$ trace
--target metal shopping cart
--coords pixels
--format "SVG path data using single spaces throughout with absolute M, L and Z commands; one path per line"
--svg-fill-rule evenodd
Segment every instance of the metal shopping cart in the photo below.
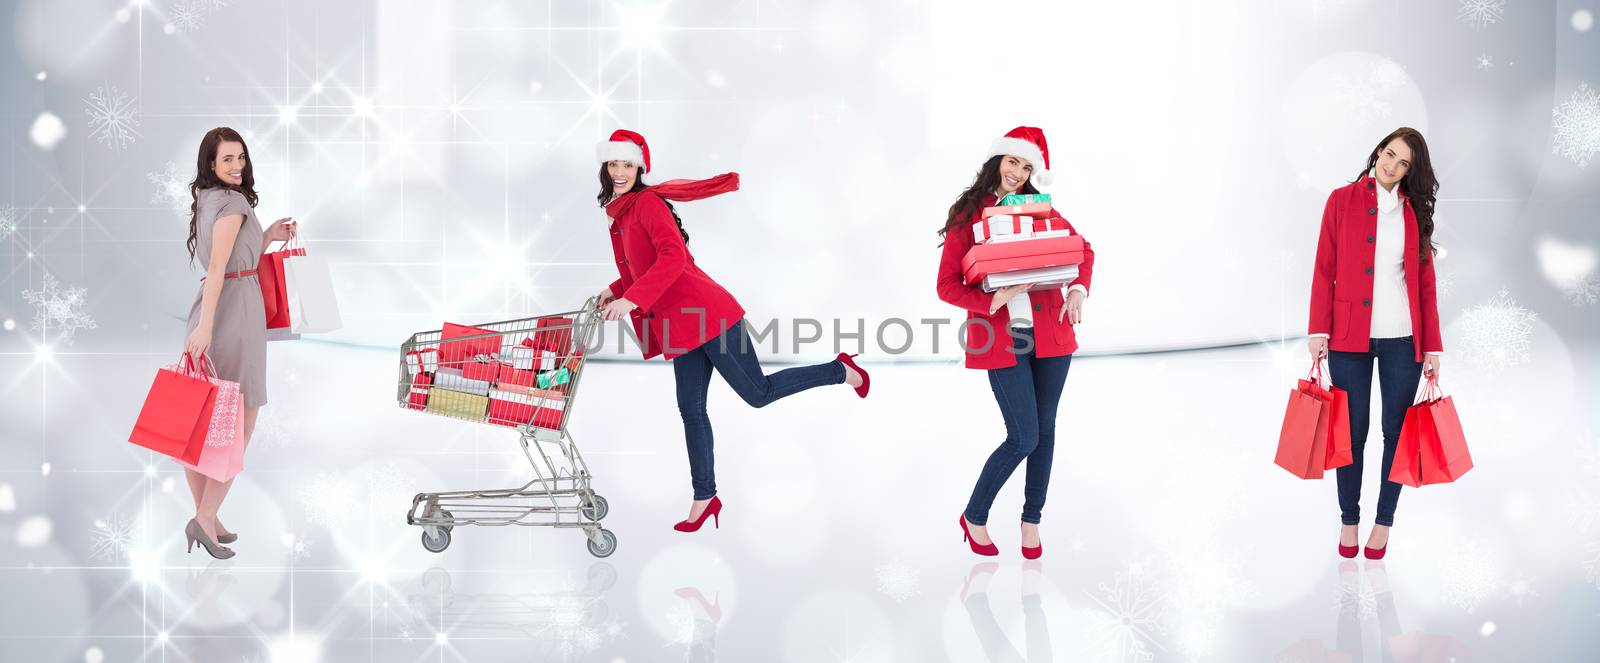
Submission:
M 584 367 L 584 354 L 599 323 L 598 301 L 592 297 L 577 311 L 470 326 L 446 324 L 443 329 L 414 333 L 401 347 L 397 401 L 402 408 L 517 430 L 521 447 L 533 470 L 533 479 L 518 488 L 416 494 L 406 523 L 422 527 L 422 547 L 436 553 L 448 548 L 455 525 L 515 525 L 581 529 L 588 540 L 588 549 L 595 557 L 607 557 L 616 550 L 616 536 L 599 524 L 608 512 L 608 502 L 590 487 L 590 473 L 567 428 Z

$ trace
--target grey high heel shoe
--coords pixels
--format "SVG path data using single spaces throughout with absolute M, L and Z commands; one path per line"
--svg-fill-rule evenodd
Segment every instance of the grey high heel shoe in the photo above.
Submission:
M 235 531 L 217 535 L 217 542 L 221 544 L 231 544 L 238 540 L 238 535 Z
M 231 549 L 215 543 L 210 540 L 196 520 L 191 519 L 184 528 L 188 544 L 188 552 L 192 552 L 195 543 L 199 543 L 209 555 L 217 559 L 231 559 L 236 554 Z

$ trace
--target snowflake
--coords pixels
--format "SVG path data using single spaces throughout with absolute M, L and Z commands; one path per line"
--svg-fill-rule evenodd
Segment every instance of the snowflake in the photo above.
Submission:
M 1553 152 L 1574 162 L 1580 168 L 1585 168 L 1595 154 L 1600 151 L 1600 96 L 1584 82 L 1580 82 L 1579 86 L 1567 100 L 1552 110 L 1553 121 L 1552 126 Z
M 285 533 L 281 538 L 283 544 L 290 560 L 296 562 L 303 561 L 309 557 L 313 542 L 307 539 L 305 536 Z
M 1480 543 L 1468 541 L 1457 547 L 1455 555 L 1444 563 L 1442 570 L 1444 578 L 1443 597 L 1445 602 L 1461 608 L 1471 615 L 1482 601 L 1497 593 L 1501 584 L 1496 577 L 1491 556 Z
M 135 530 L 133 519 L 119 512 L 115 512 L 105 519 L 96 519 L 90 533 L 92 559 L 117 560 L 125 556 L 132 546 Z
M 1600 523 L 1600 498 L 1588 488 L 1588 481 L 1581 484 L 1569 484 L 1566 490 L 1567 498 L 1564 505 L 1568 515 L 1569 525 L 1578 531 L 1586 532 L 1597 523 Z
M 351 481 L 326 475 L 319 475 L 300 489 L 299 494 L 305 517 L 309 522 L 335 528 L 350 521 L 354 516 L 354 508 L 358 502 L 356 484 Z
M 1391 93 L 1406 82 L 1407 76 L 1403 68 L 1393 61 L 1384 59 L 1373 64 L 1364 71 L 1343 73 L 1335 81 L 1337 99 L 1346 106 L 1364 122 L 1388 117 L 1392 109 L 1390 101 Z
M 231 0 L 180 0 L 171 10 L 169 16 L 169 22 L 174 31 L 185 32 L 195 31 L 202 27 L 206 19 L 214 11 L 225 7 L 231 4 Z
M 1562 292 L 1567 301 L 1574 306 L 1581 306 L 1600 302 L 1600 275 L 1590 274 L 1573 280 L 1563 287 Z
M 8 207 L 0 208 L 0 242 L 12 236 L 16 235 L 18 230 L 17 213 L 14 207 Z
M 1494 64 L 1492 58 L 1487 54 L 1482 54 L 1477 58 L 1476 63 L 1478 68 L 1483 71 L 1487 71 L 1493 68 Z
M 896 559 L 876 567 L 874 571 L 876 588 L 878 592 L 887 596 L 900 603 L 921 593 L 920 580 L 920 574 L 913 568 Z
M 42 286 L 36 290 L 23 290 L 22 294 L 25 301 L 35 307 L 33 328 L 46 336 L 53 327 L 57 332 L 57 340 L 69 344 L 74 340 L 77 329 L 94 329 L 98 325 L 84 309 L 87 299 L 85 288 L 63 288 L 53 275 L 45 272 Z
M 168 161 L 163 171 L 147 173 L 147 179 L 156 188 L 149 202 L 165 204 L 178 214 L 184 216 L 189 215 L 193 198 L 190 188 L 190 179 L 186 177 L 177 163 Z
M 1505 0 L 1460 0 L 1458 19 L 1477 30 L 1498 22 L 1503 19 Z
M 1355 613 L 1360 620 L 1365 621 L 1375 618 L 1377 614 L 1377 594 L 1369 587 L 1341 587 L 1337 592 L 1336 605 L 1341 612 L 1347 611 Z
M 1520 577 L 1510 583 L 1508 587 L 1508 595 L 1517 602 L 1518 607 L 1522 607 L 1526 599 L 1540 596 L 1533 586 L 1535 579 Z
M 1154 661 L 1155 649 L 1166 650 L 1156 638 L 1166 630 L 1161 621 L 1167 608 L 1167 597 L 1158 590 L 1139 564 L 1130 564 L 1125 571 L 1116 573 L 1111 585 L 1103 582 L 1098 585 L 1100 595 L 1090 597 L 1102 610 L 1096 614 L 1093 631 L 1102 657 L 1120 661 L 1133 660 Z
M 1503 288 L 1486 303 L 1473 306 L 1462 317 L 1461 323 L 1463 355 L 1469 363 L 1494 368 L 1508 367 L 1526 362 L 1530 355 L 1532 333 L 1537 316 L 1518 305 Z
M 139 124 L 135 99 L 123 93 L 115 86 L 102 85 L 86 99 L 86 112 L 89 117 L 90 136 L 100 142 L 119 151 L 135 141 L 138 135 L 137 128 Z

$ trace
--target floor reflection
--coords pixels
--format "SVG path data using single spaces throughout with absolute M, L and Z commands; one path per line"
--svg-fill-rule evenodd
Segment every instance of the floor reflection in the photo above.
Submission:
M 962 587 L 961 601 L 984 652 L 991 663 L 1047 663 L 1052 660 L 1052 649 L 1048 624 L 1039 591 L 1043 565 L 1035 559 L 1023 563 L 1020 598 L 1024 619 L 1024 651 L 1019 651 L 998 623 L 990 606 L 989 585 L 999 565 L 994 562 L 978 563 L 971 567 Z
M 1372 559 L 1362 564 L 1348 560 L 1340 563 L 1337 574 L 1339 606 L 1336 619 L 1334 648 L 1328 649 L 1321 639 L 1304 639 L 1278 653 L 1277 660 L 1301 663 L 1359 663 L 1371 659 L 1369 655 L 1375 651 L 1381 663 L 1469 663 L 1472 654 L 1463 643 L 1453 637 L 1418 631 L 1404 631 L 1385 561 Z M 1369 627 L 1370 621 L 1376 621 L 1375 628 Z

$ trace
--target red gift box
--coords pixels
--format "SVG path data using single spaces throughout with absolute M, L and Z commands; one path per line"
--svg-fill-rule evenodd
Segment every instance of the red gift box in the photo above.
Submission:
M 522 344 L 541 350 L 549 350 L 562 357 L 568 356 L 571 352 L 573 332 L 572 326 L 575 322 L 573 318 L 556 317 L 539 319 L 536 324 L 536 330 L 532 338 Z M 559 329 L 547 329 L 551 327 L 564 327 Z
M 987 218 L 991 216 L 1000 215 L 1026 216 L 1040 218 L 1050 217 L 1052 208 L 1050 203 L 1042 202 L 1022 205 L 1015 205 L 988 207 L 983 210 L 981 218 Z
M 408 408 L 416 410 L 422 410 L 426 408 L 429 392 L 432 382 L 432 374 L 424 373 L 418 373 L 413 377 L 408 398 Z
M 473 360 L 479 354 L 490 355 L 499 351 L 500 338 L 497 331 L 455 324 L 446 322 L 443 326 L 439 349 L 440 361 L 450 366 Z M 460 341 L 450 341 L 457 338 L 476 336 L 483 334 L 493 334 L 487 337 Z
M 1083 240 L 1079 235 L 1064 237 L 1052 237 L 977 245 L 968 251 L 962 262 L 964 276 L 968 284 L 979 283 L 986 275 L 1029 269 L 1080 264 L 1083 260 Z
M 501 366 L 499 362 L 481 356 L 461 365 L 462 374 L 469 379 L 487 382 L 495 382 Z
M 548 389 L 534 390 L 534 395 L 538 400 L 538 406 L 534 412 L 533 425 L 538 427 L 552 429 L 559 429 L 564 412 L 566 401 L 566 395 L 560 391 Z
M 534 419 L 536 407 L 532 403 L 526 402 L 530 397 L 512 392 L 497 391 L 490 392 L 488 411 L 488 419 L 490 423 L 510 427 L 516 427 L 528 423 Z
M 536 383 L 536 371 L 519 369 L 513 367 L 509 365 L 502 364 L 499 368 L 496 387 L 512 385 L 531 387 Z

